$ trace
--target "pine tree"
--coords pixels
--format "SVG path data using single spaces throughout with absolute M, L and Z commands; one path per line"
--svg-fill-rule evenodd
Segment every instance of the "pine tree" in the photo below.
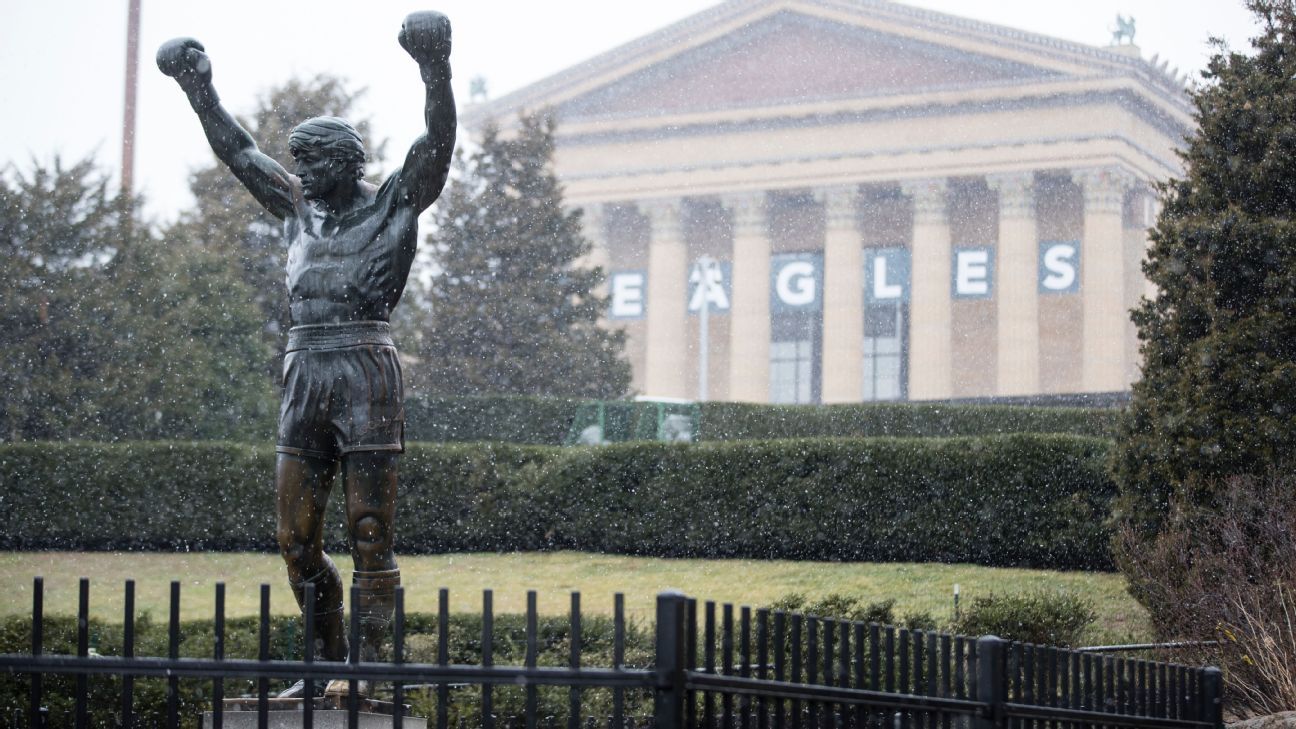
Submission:
M 542 113 L 522 117 L 516 136 L 505 137 L 497 127 L 486 128 L 476 152 L 457 155 L 455 181 L 435 208 L 435 232 L 428 237 L 435 273 L 423 293 L 423 322 L 417 350 L 416 385 L 428 392 L 451 395 L 515 394 L 610 398 L 625 394 L 631 372 L 624 356 L 624 334 L 598 326 L 608 301 L 595 292 L 604 279 L 602 268 L 582 266 L 581 258 L 590 252 L 590 242 L 581 235 L 581 211 L 564 211 L 561 186 L 553 171 L 554 122 Z
M 282 238 L 282 222 L 265 210 L 222 163 L 214 160 L 212 165 L 199 170 L 192 175 L 189 186 L 197 202 L 194 210 L 184 215 L 172 233 L 192 240 L 239 261 L 257 304 L 263 313 L 267 341 L 277 345 L 279 335 L 287 331 L 290 321 L 284 279 L 284 260 L 286 246 Z M 326 115 L 348 118 L 364 91 L 350 92 L 342 79 L 322 74 L 308 81 L 294 79 L 272 89 L 260 98 L 250 117 L 240 117 L 239 121 L 256 141 L 261 151 L 291 171 L 295 168 L 287 145 L 292 127 L 312 117 Z M 372 140 L 368 119 L 350 119 L 365 140 Z M 371 163 L 382 160 L 382 146 L 366 145 Z
M 1249 4 L 1264 26 L 1252 56 L 1222 50 L 1209 64 L 1204 85 L 1193 93 L 1199 130 L 1184 150 L 1185 176 L 1162 187 L 1164 207 L 1155 226 L 1145 272 L 1160 292 L 1155 300 L 1145 300 L 1134 313 L 1145 361 L 1117 441 L 1113 470 L 1122 490 L 1120 518 L 1140 534 L 1151 535 L 1162 525 L 1171 496 L 1208 506 L 1224 476 L 1262 472 L 1296 453 L 1296 13 L 1291 0 L 1252 0 Z
M 175 241 L 162 240 L 138 219 L 139 199 L 108 193 L 108 177 L 88 159 L 66 168 L 57 159 L 51 168 L 36 164 L 29 173 L 0 176 L 0 303 L 0 393 L 0 440 L 159 438 L 239 438 L 251 432 L 268 431 L 273 418 L 270 387 L 258 363 L 270 355 L 258 334 L 258 311 L 249 303 L 250 293 L 224 257 Z

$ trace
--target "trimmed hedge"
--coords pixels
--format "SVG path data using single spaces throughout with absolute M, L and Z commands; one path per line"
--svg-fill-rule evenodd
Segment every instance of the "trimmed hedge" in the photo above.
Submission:
M 819 406 L 708 402 L 699 404 L 701 415 L 700 436 L 704 441 L 824 437 L 945 437 L 1018 433 L 1057 433 L 1111 437 L 1119 411 L 1114 409 L 1001 405 L 918 403 L 847 404 Z M 407 399 L 407 438 L 411 441 L 452 442 L 488 441 L 544 445 L 562 445 L 582 401 L 553 398 L 501 396 L 468 398 L 433 398 L 411 397 Z
M 944 437 L 1031 433 L 1061 433 L 1099 437 L 1111 437 L 1120 410 L 1086 408 L 926 403 L 891 403 L 823 405 L 774 405 L 713 402 L 702 405 L 701 433 L 705 440 L 731 440 L 824 437 Z
M 972 562 L 980 564 L 1103 569 L 1110 567 L 1106 519 L 1115 488 L 1103 469 L 1110 443 L 1100 439 L 1058 435 L 1015 435 L 948 439 L 829 439 L 729 442 L 687 446 L 647 443 L 567 449 L 493 444 L 459 445 L 411 444 L 402 465 L 397 549 L 404 553 L 560 549 L 661 556 Z M 206 443 L 44 443 L 0 446 L 0 548 L 273 550 L 273 451 L 268 447 Z M 341 488 L 337 488 L 330 514 L 330 541 L 341 544 Z
M 0 548 L 21 549 L 275 551 L 274 447 L 205 442 L 47 443 L 0 444 Z M 405 552 L 430 552 L 540 548 L 540 540 L 532 537 L 533 483 L 543 464 L 561 453 L 561 449 L 490 444 L 446 445 L 410 444 L 401 465 L 398 549 Z M 333 549 L 345 544 L 342 489 L 335 483 L 328 511 L 328 538 Z
M 568 399 L 515 396 L 485 396 L 481 397 L 407 397 L 405 402 L 407 426 L 406 438 L 410 441 L 447 442 L 482 442 L 486 441 L 542 445 L 562 445 L 581 401 Z
M 1106 519 L 1115 490 L 1104 470 L 1108 442 L 1073 436 L 1014 435 L 981 438 L 751 441 L 691 446 L 639 444 L 575 451 L 551 465 L 550 481 L 562 487 L 546 489 L 541 513 L 554 520 L 553 546 L 674 557 L 742 557 L 859 561 L 926 561 L 1089 568 L 1110 568 Z

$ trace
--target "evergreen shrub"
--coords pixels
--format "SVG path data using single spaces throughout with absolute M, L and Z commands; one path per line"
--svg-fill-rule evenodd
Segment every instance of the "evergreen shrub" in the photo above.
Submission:
M 1044 645 L 1075 646 L 1080 644 L 1085 633 L 1096 618 L 1092 603 L 1083 597 L 1072 592 L 1039 590 L 1020 594 L 995 594 L 974 598 L 951 627 L 956 632 L 970 636 L 995 635 L 1003 639 Z
M 927 561 L 1085 568 L 1110 567 L 1105 521 L 1114 489 L 1102 466 L 1109 447 L 1106 441 L 1075 436 L 1014 435 L 955 439 L 817 439 L 715 443 L 687 446 L 646 443 L 573 450 L 550 466 L 540 514 L 554 523 L 550 542 L 556 547 L 679 557 L 731 557 L 863 561 Z
M 563 444 L 581 401 L 573 399 L 518 396 L 443 397 L 436 396 L 406 397 L 406 437 L 408 441 L 449 442 L 498 442 L 557 446 Z
M 1110 438 L 1120 413 L 1116 409 L 933 403 L 897 403 L 816 405 L 780 405 L 710 402 L 702 404 L 701 436 L 706 440 L 732 440 L 821 437 L 944 437 L 1022 433 L 1062 433 Z
M 1110 566 L 1106 520 L 1115 489 L 1102 467 L 1110 446 L 1105 440 L 1063 435 L 1012 435 L 953 439 L 816 439 L 706 443 L 692 446 L 646 443 L 568 449 L 494 444 L 411 444 L 402 462 L 396 545 L 401 553 L 561 549 L 673 557 L 970 562 L 980 564 L 1102 569 Z M 15 443 L 0 446 L 0 549 L 157 549 L 274 550 L 273 449 L 234 443 Z M 342 544 L 341 488 L 335 488 L 327 533 L 332 544 Z
M 773 405 L 744 403 L 701 402 L 700 439 L 707 441 L 829 437 L 945 437 L 1023 433 L 1061 433 L 1110 438 L 1120 413 L 1113 409 L 966 404 L 912 403 L 816 405 Z M 520 396 L 444 397 L 425 395 L 406 398 L 408 441 L 458 442 L 491 441 L 526 444 L 561 445 L 583 400 Z

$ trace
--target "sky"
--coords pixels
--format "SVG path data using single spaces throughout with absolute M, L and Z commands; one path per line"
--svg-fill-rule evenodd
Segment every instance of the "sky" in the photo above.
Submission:
M 369 117 L 377 139 L 388 139 L 387 154 L 399 156 L 421 131 L 423 95 L 417 67 L 395 41 L 403 17 L 420 6 L 389 0 L 314 0 L 308 3 L 277 0 L 142 0 L 136 189 L 147 197 L 146 214 L 156 221 L 170 220 L 189 205 L 188 174 L 213 160 L 198 123 L 176 83 L 158 73 L 153 57 L 159 44 L 172 37 L 192 36 L 204 43 L 213 63 L 213 80 L 225 106 L 236 114 L 249 113 L 267 90 L 291 78 L 327 73 L 344 77 L 353 89 L 366 88 L 357 116 Z M 91 155 L 115 176 L 121 155 L 127 0 L 0 0 L 0 101 L 6 113 L 0 141 L 0 166 L 22 173 L 36 160 L 49 164 L 56 155 L 69 163 Z M 454 85 L 461 104 L 468 100 L 470 79 L 483 76 L 495 98 L 719 3 L 714 0 L 549 0 L 440 0 L 433 6 L 449 16 L 454 27 Z M 1155 54 L 1194 79 L 1212 54 L 1208 38 L 1221 37 L 1235 50 L 1246 50 L 1258 27 L 1240 0 L 910 0 L 908 4 L 1097 46 L 1109 44 L 1117 13 L 1136 18 L 1136 42 L 1146 58 Z

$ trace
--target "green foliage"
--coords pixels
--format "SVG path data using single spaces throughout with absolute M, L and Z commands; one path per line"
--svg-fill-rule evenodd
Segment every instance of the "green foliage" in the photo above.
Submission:
M 1107 438 L 1112 434 L 1119 411 L 1098 409 L 922 403 L 811 405 L 769 405 L 740 403 L 702 402 L 701 436 L 706 440 L 735 440 L 820 437 L 939 437 L 1025 433 L 1067 433 Z
M 213 159 L 213 163 L 194 172 L 189 183 L 197 205 L 183 216 L 169 234 L 186 238 L 237 263 L 250 296 L 262 314 L 254 330 L 263 333 L 268 343 L 278 345 L 278 335 L 286 331 L 290 324 L 285 284 L 283 224 L 261 206 L 223 164 Z M 287 145 L 291 128 L 311 117 L 326 115 L 347 118 L 364 92 L 351 92 L 341 78 L 322 75 L 306 81 L 293 79 L 264 93 L 249 117 L 237 117 L 240 124 L 252 135 L 261 151 L 291 171 L 295 168 Z M 370 162 L 382 161 L 383 145 L 374 146 L 368 119 L 352 121 L 366 143 Z M 262 360 L 262 367 L 269 367 L 269 360 Z
M 497 442 L 544 445 L 562 445 L 580 401 L 569 399 L 514 396 L 445 397 L 426 395 L 406 398 L 406 439 L 414 441 L 445 442 Z
M 770 610 L 800 613 L 817 616 L 861 622 L 869 622 L 883 624 L 896 624 L 895 607 L 895 598 L 866 603 L 863 596 L 833 593 L 812 601 L 808 600 L 804 594 L 794 592 L 783 595 L 770 604 Z
M 476 614 L 450 614 L 447 646 L 452 664 L 480 664 L 481 658 L 482 618 Z M 612 666 L 614 627 L 609 616 L 582 616 L 581 647 L 583 666 Z M 542 616 L 537 620 L 538 666 L 567 665 L 572 639 L 567 618 Z M 522 665 L 525 648 L 525 615 L 499 615 L 495 617 L 494 661 L 501 665 Z M 435 663 L 438 648 L 436 614 L 411 613 L 406 616 L 408 662 Z M 121 686 L 120 677 L 96 677 L 90 681 L 89 713 L 91 726 L 113 726 L 120 706 Z M 73 714 L 74 678 L 65 676 L 45 676 L 43 704 L 50 708 L 50 726 L 70 726 Z M 165 725 L 165 680 L 136 679 L 135 708 L 140 726 Z M 258 654 L 257 618 L 233 618 L 226 621 L 226 658 L 255 659 Z M 277 617 L 271 619 L 270 659 L 287 661 L 302 655 L 300 619 Z M 201 711 L 211 709 L 212 681 L 185 679 L 180 682 L 180 714 L 183 727 L 197 727 Z M 207 658 L 213 656 L 214 634 L 212 620 L 181 622 L 180 657 Z M 76 654 L 76 621 L 74 617 L 47 616 L 43 634 L 45 653 Z M 136 621 L 136 656 L 167 656 L 167 624 L 144 615 Z M 23 615 L 0 619 L 0 653 L 22 653 L 30 650 L 31 619 Z M 122 626 L 92 619 L 89 623 L 90 649 L 100 656 L 122 655 Z M 453 688 L 448 706 L 452 721 L 475 725 L 480 713 L 480 688 Z M 642 669 L 651 663 L 652 637 L 633 623 L 627 625 L 625 666 Z M 26 707 L 29 683 L 26 676 L 0 675 L 0 707 Z M 566 716 L 569 691 L 564 687 L 540 690 L 540 716 Z M 523 694 L 520 690 L 501 688 L 495 692 L 495 708 L 500 718 L 523 715 Z M 435 716 L 435 692 L 412 690 L 406 694 L 417 715 Z M 585 695 L 584 710 L 588 716 L 610 716 L 610 697 L 600 690 Z M 647 693 L 627 692 L 627 715 L 642 716 L 652 712 Z M 227 678 L 224 695 L 231 697 L 256 692 L 255 682 Z M 275 692 L 287 684 L 271 686 Z
M 545 490 L 549 500 L 536 512 L 553 521 L 555 546 L 681 557 L 739 557 L 881 561 L 940 561 L 1003 565 L 1039 565 L 1100 568 L 1110 565 L 1104 542 L 1109 533 L 1103 525 L 1114 489 L 1101 467 L 1109 446 L 1104 441 L 1068 436 L 1015 436 L 981 438 L 752 441 L 681 446 L 632 444 L 573 450 L 553 464 L 547 475 L 562 486 Z
M 623 354 L 624 334 L 598 326 L 608 301 L 595 291 L 605 278 L 602 268 L 582 266 L 581 258 L 590 252 L 590 242 L 581 235 L 581 212 L 563 209 L 562 189 L 552 168 L 554 124 L 548 116 L 523 116 L 517 135 L 505 137 L 495 127 L 485 129 L 477 151 L 456 156 L 457 178 L 435 209 L 436 230 L 428 239 L 437 272 L 423 292 L 422 308 L 414 315 L 420 363 L 412 368 L 414 390 L 445 395 L 515 394 L 605 398 L 622 396 L 630 385 L 630 367 Z
M 256 338 L 257 318 L 246 289 L 221 258 L 180 240 L 160 239 L 137 218 L 137 200 L 107 194 L 107 176 L 88 159 L 69 167 L 35 165 L 30 174 L 0 178 L 0 272 L 6 294 L 0 297 L 0 346 L 7 356 L 0 363 L 0 439 L 248 437 L 268 433 L 270 388 L 254 364 L 270 353 Z
M 1086 631 L 1097 617 L 1090 601 L 1079 595 L 1068 592 L 1035 591 L 1021 594 L 993 594 L 973 599 L 952 626 L 955 632 L 970 636 L 995 635 L 1003 639 L 1044 645 L 1075 646 L 1080 644 Z
M 402 552 L 562 549 L 677 557 L 736 557 L 876 561 L 933 561 L 1090 568 L 1110 567 L 1105 520 L 1114 490 L 1104 471 L 1108 443 L 1082 437 L 1014 435 L 982 438 L 758 441 L 679 446 L 652 443 L 583 448 L 412 444 L 403 462 L 396 534 Z M 184 548 L 269 550 L 273 543 L 272 450 L 231 444 L 143 443 L 119 444 L 45 444 L 0 446 L 0 546 L 7 548 Z M 340 503 L 330 511 L 330 540 L 341 543 Z
M 1261 471 L 1296 446 L 1296 218 L 1296 14 L 1290 1 L 1251 1 L 1263 29 L 1252 57 L 1221 49 L 1204 74 L 1207 82 L 1192 94 L 1199 128 L 1182 154 L 1187 173 L 1161 188 L 1164 207 L 1154 229 L 1145 272 L 1160 292 L 1155 300 L 1145 300 L 1133 313 L 1142 343 L 1143 371 L 1117 438 L 1113 469 L 1122 489 L 1121 517 L 1141 534 L 1151 536 L 1163 523 L 1173 492 L 1194 477 L 1209 483 L 1218 477 Z
M 710 441 L 828 437 L 942 437 L 1023 433 L 1058 433 L 1110 437 L 1120 414 L 1114 410 L 1014 406 L 911 404 L 809 405 L 771 405 L 716 402 L 698 403 L 701 414 L 700 439 Z M 494 441 L 548 445 L 561 444 L 583 401 L 575 399 L 511 396 L 470 397 L 419 395 L 406 398 L 408 439 L 444 442 Z
M 930 631 L 937 631 L 939 626 L 937 619 L 928 611 L 920 611 L 912 613 L 908 613 L 900 618 L 899 625 L 915 630 Z

